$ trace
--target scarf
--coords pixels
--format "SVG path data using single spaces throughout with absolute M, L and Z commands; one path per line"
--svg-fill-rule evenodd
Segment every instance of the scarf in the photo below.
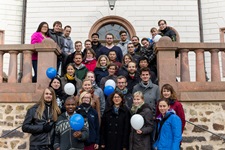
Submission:
M 119 113 L 119 107 L 116 107 L 114 104 L 113 109 L 114 113 L 118 115 Z
M 75 77 L 70 75 L 67 73 L 66 74 L 66 78 L 69 80 L 75 80 Z
M 142 87 L 146 88 L 150 86 L 150 81 L 148 81 L 148 84 L 144 84 L 144 82 L 142 80 L 140 83 Z
M 100 66 L 100 67 L 103 71 L 107 70 L 107 66 Z
M 139 106 L 132 105 L 131 111 L 133 115 L 134 114 L 135 114 L 139 108 L 141 108 L 144 103 L 144 102 L 138 105 Z
M 126 95 L 128 93 L 128 89 L 126 88 L 125 88 L 122 90 L 120 90 L 117 86 L 115 90 L 122 93 L 124 95 Z

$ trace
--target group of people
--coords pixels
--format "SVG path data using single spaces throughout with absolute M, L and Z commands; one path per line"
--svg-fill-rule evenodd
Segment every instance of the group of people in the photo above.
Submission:
M 143 38 L 140 45 L 138 36 L 133 36 L 130 42 L 127 37 L 127 32 L 123 30 L 119 33 L 121 40 L 117 46 L 113 44 L 114 35 L 110 33 L 105 34 L 106 43 L 104 47 L 99 41 L 99 34 L 93 33 L 90 40 L 84 41 L 85 48 L 82 52 L 82 41 L 76 41 L 73 49 L 73 43 L 70 37 L 71 27 L 66 25 L 62 33 L 62 22 L 56 21 L 53 25 L 53 30 L 48 29 L 48 25 L 45 21 L 40 24 L 36 32 L 32 35 L 31 44 L 39 43 L 46 38 L 51 38 L 58 44 L 63 53 L 58 57 L 57 66 L 61 65 L 61 74 L 50 80 L 49 87 L 45 89 L 39 102 L 31 108 L 28 111 L 21 129 L 25 132 L 31 133 L 30 142 L 30 150 L 40 149 L 73 150 L 89 150 L 99 149 L 114 150 L 135 150 L 142 149 L 146 150 L 155 149 L 159 150 L 164 149 L 178 150 L 180 146 L 182 138 L 182 134 L 185 124 L 185 120 L 184 111 L 182 105 L 177 99 L 176 93 L 171 85 L 167 84 L 163 85 L 160 93 L 157 77 L 156 55 L 153 48 L 155 42 L 154 37 L 158 36 L 169 36 L 174 42 L 176 39 L 176 35 L 174 31 L 167 27 L 165 19 L 158 22 L 159 30 L 153 27 L 150 31 L 153 39 Z M 79 113 L 84 117 L 85 121 L 84 127 L 79 131 L 75 131 L 70 127 L 69 120 L 74 113 Z M 144 124 L 142 128 L 138 130 L 134 129 L 130 122 L 131 117 L 136 114 L 140 114 L 144 120 Z M 117 83 L 113 93 L 109 95 L 104 94 L 105 82 L 110 79 Z M 67 83 L 72 83 L 76 89 L 73 95 L 67 95 L 63 88 Z M 36 78 L 38 54 L 34 53 L 32 56 L 32 61 L 35 74 L 32 81 L 36 83 Z

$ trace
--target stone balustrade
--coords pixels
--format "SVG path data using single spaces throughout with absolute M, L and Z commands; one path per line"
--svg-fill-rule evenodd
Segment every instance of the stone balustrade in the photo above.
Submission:
M 45 39 L 42 43 L 37 44 L 11 45 L 0 45 L 0 102 L 34 102 L 40 99 L 40 94 L 44 88 L 48 86 L 49 80 L 46 75 L 47 68 L 52 67 L 56 68 L 57 55 L 59 55 L 61 51 L 57 45 L 53 40 L 49 39 Z M 32 83 L 32 52 L 38 52 L 38 66 L 37 79 L 37 83 Z M 8 82 L 3 84 L 3 57 L 5 53 L 9 53 L 10 61 L 9 59 L 8 74 Z M 18 63 L 18 59 L 17 57 L 21 52 L 23 56 L 23 63 L 21 64 L 23 69 L 21 83 L 18 83 L 18 74 L 17 69 Z
M 225 136 L 225 87 L 225 82 L 221 82 L 218 53 L 225 50 L 225 44 L 219 43 L 186 43 L 172 42 L 168 37 L 162 37 L 155 47 L 157 53 L 159 86 L 161 87 L 163 84 L 168 83 L 172 85 L 178 94 L 178 98 L 182 103 L 184 108 L 186 119 L 219 135 Z M 2 135 L 21 125 L 27 110 L 39 99 L 44 88 L 48 86 L 49 80 L 44 73 L 48 67 L 56 67 L 57 54 L 59 56 L 60 51 L 55 43 L 51 39 L 46 39 L 42 43 L 33 45 L 0 45 L 0 126 L 1 124 L 0 134 Z M 225 144 L 221 139 L 190 124 L 186 123 L 185 129 L 183 135 L 182 149 L 189 150 L 214 150 L 224 150 Z M 0 149 L 4 150 L 13 149 L 29 149 L 29 134 L 23 133 L 20 128 L 12 133 L 1 139 L 0 144 Z M 31 55 L 34 51 L 38 51 L 38 68 L 37 83 L 31 83 L 31 71 L 32 67 L 31 62 Z M 205 77 L 204 62 L 204 52 L 210 52 L 211 56 L 211 82 L 207 82 Z M 192 82 L 190 80 L 189 52 L 194 52 L 196 57 L 196 81 Z M 3 77 L 3 55 L 8 52 L 10 56 L 9 72 L 8 73 L 9 76 L 8 83 L 2 83 Z M 17 81 L 17 55 L 23 52 L 23 76 L 20 84 Z M 175 52 L 179 52 L 180 56 L 180 68 L 178 70 L 176 64 Z M 177 74 L 180 75 L 180 82 L 176 82 Z

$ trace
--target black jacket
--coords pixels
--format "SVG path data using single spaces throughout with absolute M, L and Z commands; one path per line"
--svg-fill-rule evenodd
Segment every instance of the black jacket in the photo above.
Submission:
M 29 109 L 27 113 L 24 121 L 22 127 L 22 131 L 31 134 L 30 139 L 30 145 L 36 146 L 45 145 L 53 145 L 53 142 L 54 126 L 51 131 L 47 133 L 43 131 L 43 125 L 50 119 L 52 124 L 53 123 L 52 116 L 48 116 L 49 112 L 47 114 L 46 111 L 51 111 L 51 107 L 47 106 L 46 107 L 45 111 L 44 111 L 42 119 L 38 119 L 36 113 L 37 107 L 38 109 L 38 104 L 35 105 Z
M 57 43 L 61 50 L 64 48 L 64 39 L 62 35 L 62 32 L 54 32 L 53 29 L 50 29 L 48 33 L 51 39 L 52 39 Z
M 171 28 L 167 27 L 163 30 L 160 30 L 161 33 L 159 34 L 162 36 L 166 36 L 170 37 L 172 41 L 176 41 L 176 34 Z
M 129 143 L 130 123 L 130 113 L 127 107 L 125 106 L 121 106 L 118 111 L 118 114 L 115 113 L 114 110 L 113 106 L 109 107 L 111 108 L 106 109 L 105 113 L 103 115 L 101 125 L 101 133 L 100 131 L 101 136 L 100 140 L 101 145 L 105 145 L 105 149 L 108 150 L 121 150 L 124 148 L 128 149 Z

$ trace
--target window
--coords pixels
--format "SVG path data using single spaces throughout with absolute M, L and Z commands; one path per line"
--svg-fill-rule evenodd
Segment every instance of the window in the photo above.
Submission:
M 114 40 L 115 44 L 119 42 L 120 38 L 119 33 L 122 29 L 123 30 L 127 31 L 128 37 L 129 40 L 132 36 L 136 35 L 136 33 L 131 23 L 125 19 L 121 17 L 117 16 L 106 16 L 96 21 L 90 30 L 89 35 L 89 39 L 91 39 L 91 35 L 94 33 L 98 33 L 100 37 L 99 38 L 99 39 L 104 45 L 105 41 L 105 37 L 106 33 L 111 33 L 113 34 L 115 38 Z

